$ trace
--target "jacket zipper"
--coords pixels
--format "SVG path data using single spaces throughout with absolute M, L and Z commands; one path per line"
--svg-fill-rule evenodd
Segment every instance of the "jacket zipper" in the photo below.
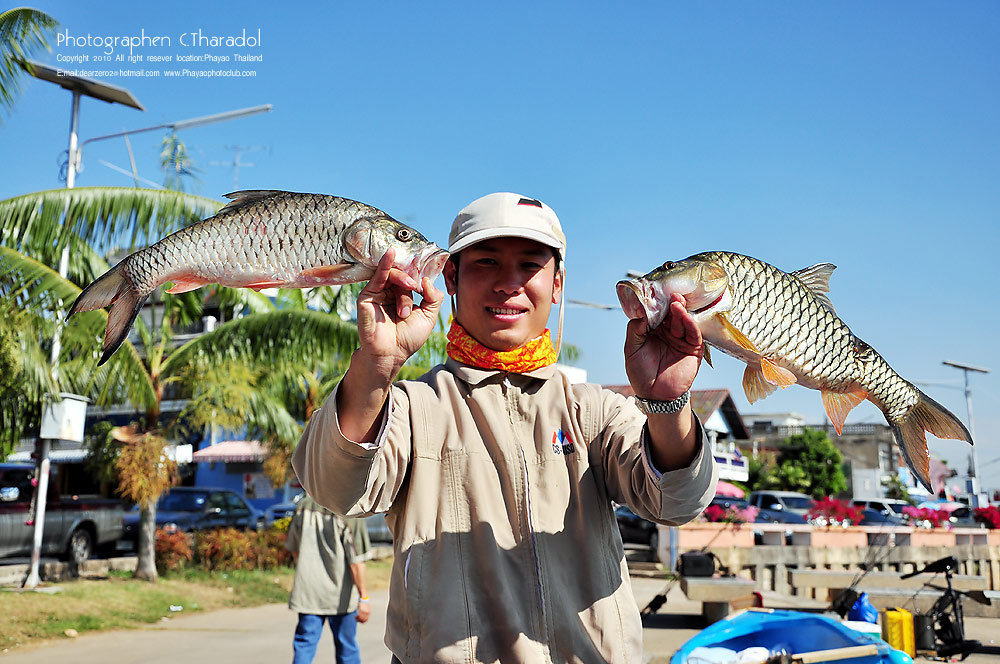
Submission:
M 542 574 L 532 517 L 528 469 L 526 458 L 519 442 L 515 439 L 515 447 L 522 466 L 526 518 L 530 536 L 531 550 L 536 572 L 537 588 L 543 631 L 546 635 L 546 651 L 550 649 L 550 640 L 548 636 L 548 624 L 542 584 Z M 516 401 L 512 393 L 513 386 L 509 381 L 509 377 L 505 375 L 502 385 L 502 389 L 512 427 L 516 426 L 515 419 Z M 547 659 L 551 661 L 550 655 Z

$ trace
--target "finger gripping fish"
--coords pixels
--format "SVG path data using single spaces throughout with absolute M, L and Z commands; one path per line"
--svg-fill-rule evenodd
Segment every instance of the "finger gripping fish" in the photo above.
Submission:
M 213 216 L 180 230 L 146 248 L 133 253 L 83 290 L 67 315 L 110 306 L 101 360 L 102 365 L 121 346 L 148 295 L 163 283 L 174 282 L 168 293 L 183 293 L 211 283 L 259 290 L 265 288 L 301 288 L 352 283 L 369 280 L 382 256 L 391 248 L 395 249 L 395 266 L 420 284 L 423 277 L 437 278 L 449 254 L 424 238 L 419 232 L 366 204 L 335 196 L 255 189 L 227 194 L 232 201 Z
M 777 388 L 798 384 L 820 391 L 824 407 L 839 436 L 849 411 L 866 399 L 882 410 L 907 463 L 927 490 L 931 490 L 925 430 L 940 438 L 957 439 L 973 443 L 969 431 L 956 416 L 898 375 L 872 347 L 857 337 L 837 315 L 828 297 L 829 279 L 836 266 L 825 262 L 789 274 L 751 257 L 729 252 L 704 252 L 677 262 L 669 262 L 640 278 L 619 282 L 616 289 L 623 309 L 630 319 L 646 319 L 650 330 L 658 326 L 665 317 L 672 293 L 682 294 L 707 343 L 747 363 L 742 383 L 750 404 L 771 394 Z M 704 347 L 705 359 L 711 364 L 708 346 Z

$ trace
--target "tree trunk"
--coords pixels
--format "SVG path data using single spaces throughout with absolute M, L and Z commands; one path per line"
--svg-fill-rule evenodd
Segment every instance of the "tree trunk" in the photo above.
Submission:
M 156 503 L 152 502 L 148 506 L 140 507 L 140 518 L 137 536 L 138 546 L 138 557 L 136 570 L 134 576 L 139 579 L 154 582 L 158 579 L 158 573 L 155 564 L 155 517 Z

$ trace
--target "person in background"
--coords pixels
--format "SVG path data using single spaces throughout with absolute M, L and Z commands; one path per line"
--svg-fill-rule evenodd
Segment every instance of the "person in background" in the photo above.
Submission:
M 370 547 L 363 521 L 347 521 L 317 503 L 308 496 L 303 496 L 296 507 L 288 529 L 286 547 L 295 557 L 295 576 L 288 607 L 299 614 L 293 644 L 294 664 L 307 664 L 313 661 L 325 623 L 331 625 L 338 664 L 361 664 L 360 652 L 356 636 L 358 623 L 365 623 L 370 615 L 365 574 L 365 563 Z
M 444 296 L 427 278 L 421 285 L 391 265 L 391 249 L 357 299 L 359 346 L 340 385 L 309 421 L 292 459 L 301 485 L 320 503 L 346 515 L 386 512 L 395 544 L 385 640 L 398 663 L 458 662 L 638 664 L 643 661 L 641 622 L 611 502 L 626 503 L 638 516 L 667 525 L 693 520 L 714 497 L 718 473 L 705 435 L 688 402 L 703 352 L 701 333 L 679 294 L 674 294 L 666 321 L 651 331 L 645 319 L 629 321 L 625 333 L 624 364 L 636 402 L 592 384 L 572 384 L 556 367 L 562 316 L 555 346 L 546 327 L 553 304 L 562 303 L 567 242 L 555 212 L 536 199 L 505 191 L 480 198 L 463 209 L 454 221 L 449 240 L 452 255 L 443 272 L 455 316 L 448 333 L 447 360 L 417 380 L 394 382 L 403 363 L 425 343 L 437 322 Z M 417 289 L 424 295 L 419 305 L 412 300 Z

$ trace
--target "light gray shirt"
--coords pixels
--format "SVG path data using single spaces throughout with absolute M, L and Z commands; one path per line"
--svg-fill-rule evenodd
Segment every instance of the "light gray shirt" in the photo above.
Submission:
M 297 506 L 289 526 L 286 544 L 288 550 L 298 552 L 295 577 L 288 607 L 299 613 L 326 615 L 351 613 L 356 610 L 359 596 L 350 571 L 350 565 L 363 562 L 368 555 L 370 546 L 363 522 L 355 520 L 346 521 L 305 495 Z

